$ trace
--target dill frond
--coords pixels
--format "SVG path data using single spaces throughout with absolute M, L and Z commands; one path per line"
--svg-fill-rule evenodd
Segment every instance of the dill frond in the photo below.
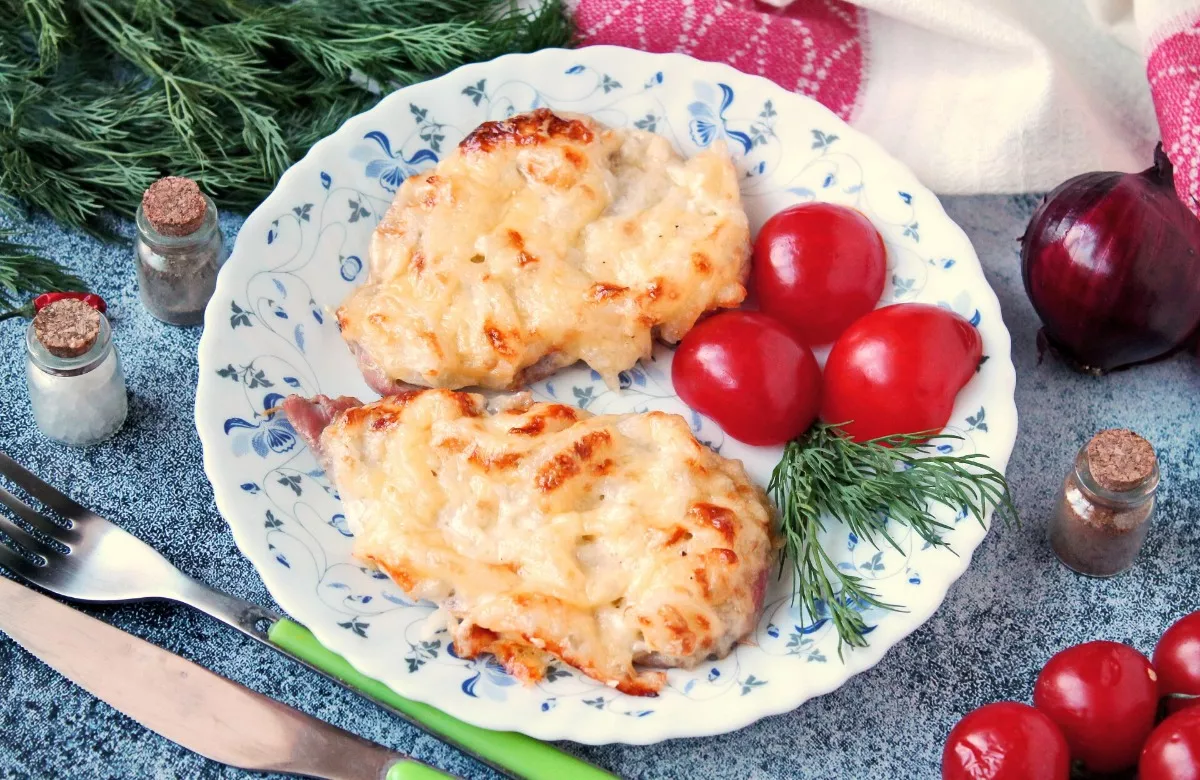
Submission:
M 14 240 L 12 232 L 0 230 L 0 321 L 18 316 L 32 316 L 31 296 L 51 291 L 83 291 L 87 289 L 84 282 L 55 263 L 37 255 L 31 247 Z
M 316 141 L 379 100 L 357 76 L 389 88 L 410 84 L 472 61 L 571 43 L 571 29 L 563 7 L 553 0 L 528 13 L 509 0 L 295 0 L 282 4 L 249 0 L 0 0 L 0 11 L 11 23 L 0 29 L 0 210 L 12 213 L 22 206 L 43 209 L 61 223 L 100 232 L 99 213 L 108 207 L 131 213 L 148 184 L 163 174 L 189 174 L 223 206 L 244 210 L 258 204 L 283 172 Z
M 844 645 L 865 648 L 867 627 L 861 613 L 865 607 L 894 610 L 901 608 L 881 601 L 863 578 L 840 570 L 818 541 L 828 519 L 845 524 L 858 538 L 879 548 L 881 542 L 901 549 L 886 527 L 889 520 L 911 529 L 919 538 L 933 546 L 948 547 L 941 534 L 953 527 L 936 519 L 931 510 L 938 505 L 969 514 L 983 525 L 988 509 L 997 508 L 1005 518 L 1019 520 L 1004 475 L 985 463 L 981 454 L 936 455 L 936 442 L 960 438 L 950 435 L 932 436 L 927 432 L 856 442 L 842 435 L 837 426 L 818 424 L 786 445 L 783 457 L 773 472 L 767 489 L 779 509 L 784 546 L 780 560 L 781 575 L 790 561 L 795 571 L 795 601 L 811 616 L 818 614 L 823 603 L 839 636 L 839 656 Z

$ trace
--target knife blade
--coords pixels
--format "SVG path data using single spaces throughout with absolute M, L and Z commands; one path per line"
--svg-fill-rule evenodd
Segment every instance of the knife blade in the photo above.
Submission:
M 214 761 L 253 771 L 282 773 L 332 780 L 421 780 L 449 777 L 435 769 L 310 716 L 220 676 L 200 666 L 0 576 L 0 629 L 32 654 L 87 691 L 162 736 Z

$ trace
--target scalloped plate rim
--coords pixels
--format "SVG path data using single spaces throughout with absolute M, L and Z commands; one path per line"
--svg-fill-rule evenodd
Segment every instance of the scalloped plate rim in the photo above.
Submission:
M 876 159 L 885 160 L 913 194 L 934 203 L 948 230 L 956 231 L 978 270 L 986 296 L 974 300 L 981 312 L 995 318 L 1004 337 L 992 356 L 1003 382 L 1000 395 L 1010 400 L 988 423 L 1010 422 L 1011 435 L 1003 437 L 1006 444 L 989 457 L 995 467 L 1004 472 L 1016 440 L 1015 369 L 1011 361 L 1011 337 L 1003 323 L 998 299 L 988 283 L 968 237 L 945 212 L 935 195 L 919 182 L 908 167 L 891 157 L 880 145 L 813 100 L 785 90 L 763 77 L 743 73 L 726 64 L 701 61 L 680 53 L 655 54 L 611 46 L 592 46 L 579 49 L 545 49 L 529 54 L 508 54 L 487 62 L 464 65 L 437 78 L 391 92 L 370 109 L 347 119 L 335 132 L 319 141 L 281 176 L 275 188 L 244 222 L 233 250 L 218 279 L 212 301 L 229 299 L 230 268 L 249 234 L 258 235 L 272 219 L 268 206 L 300 176 L 314 167 L 317 160 L 335 148 L 347 131 L 405 100 L 409 91 L 461 79 L 471 72 L 488 78 L 513 60 L 603 59 L 605 55 L 657 61 L 690 70 L 709 71 L 713 77 L 753 84 L 776 99 L 805 101 L 858 147 L 870 150 Z M 811 698 L 832 692 L 856 675 L 876 665 L 891 648 L 926 622 L 944 601 L 949 589 L 965 572 L 988 529 L 972 523 L 972 532 L 957 549 L 959 566 L 944 569 L 935 589 L 923 591 L 927 596 L 907 612 L 908 619 L 883 621 L 868 647 L 848 653 L 842 678 L 813 690 L 799 699 L 789 696 L 784 685 L 763 687 L 756 706 L 722 721 L 669 722 L 662 719 L 609 719 L 613 727 L 582 734 L 564 724 L 570 719 L 549 717 L 535 722 L 514 723 L 502 714 L 503 707 L 472 709 L 425 686 L 396 684 L 406 678 L 364 663 L 359 671 L 385 681 L 402 696 L 435 706 L 460 719 L 485 728 L 520 731 L 545 741 L 566 739 L 587 744 L 650 744 L 667 739 L 716 735 L 743 728 L 763 718 L 792 711 Z M 218 381 L 209 376 L 217 338 L 209 335 L 222 315 L 211 304 L 206 311 L 204 332 L 198 349 L 199 375 L 195 409 L 197 430 L 202 442 L 204 470 L 213 488 L 217 510 L 225 517 L 240 551 L 249 558 L 273 597 L 288 614 L 299 601 L 288 584 L 270 567 L 261 565 L 249 554 L 253 547 L 246 526 L 227 520 L 234 513 L 237 496 L 219 475 L 217 449 L 205 441 L 204 430 L 212 425 L 204 403 L 206 385 Z M 358 668 L 349 639 L 315 625 L 307 626 L 320 641 Z

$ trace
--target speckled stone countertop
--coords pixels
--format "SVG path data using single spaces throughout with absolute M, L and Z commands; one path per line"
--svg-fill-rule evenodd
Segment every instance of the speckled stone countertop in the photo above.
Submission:
M 721 737 L 673 741 L 651 746 L 564 747 L 626 778 L 936 778 L 942 741 L 960 714 L 991 700 L 1029 700 L 1037 669 L 1052 653 L 1069 644 L 1100 637 L 1126 642 L 1147 653 L 1172 619 L 1200 607 L 1200 367 L 1186 356 L 1099 379 L 1076 374 L 1049 359 L 1039 365 L 1035 346 L 1036 320 L 1021 285 L 1016 241 L 1037 200 L 1031 197 L 946 198 L 947 211 L 971 236 L 1013 337 L 1020 430 L 1008 473 L 1024 522 L 1022 529 L 995 527 L 937 614 L 873 668 L 834 692 L 788 713 Z M 257 603 L 275 606 L 249 562 L 241 556 L 216 508 L 201 466 L 201 448 L 192 422 L 200 328 L 177 329 L 155 322 L 138 303 L 130 247 L 63 232 L 44 218 L 16 225 L 26 239 L 84 275 L 110 303 L 131 392 L 129 420 L 119 436 L 101 446 L 78 451 L 47 443 L 32 424 L 23 378 L 23 321 L 0 322 L 0 449 L 157 547 L 185 572 Z M 244 773 L 209 762 L 157 736 L 80 690 L 0 635 L 0 778 L 237 778 Z M 1076 451 L 1097 429 L 1115 426 L 1132 427 L 1156 445 L 1164 475 L 1158 514 L 1143 552 L 1132 571 L 1113 580 L 1090 580 L 1072 574 L 1056 561 L 1046 543 L 1046 521 L 1065 470 Z M 470 779 L 496 776 L 362 700 L 187 608 L 156 604 L 88 609 L 90 613 L 329 722 Z M 227 217 L 222 225 L 231 240 L 241 221 Z

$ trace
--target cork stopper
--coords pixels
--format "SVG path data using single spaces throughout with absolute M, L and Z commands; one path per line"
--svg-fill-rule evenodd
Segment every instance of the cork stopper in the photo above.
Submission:
M 186 177 L 170 176 L 157 181 L 143 194 L 142 207 L 145 217 L 157 232 L 164 236 L 185 237 L 197 231 L 204 222 L 207 210 L 207 203 L 198 186 L 194 181 Z
M 1156 456 L 1149 442 L 1132 431 L 1125 429 L 1110 429 L 1096 434 L 1087 445 L 1088 464 L 1092 477 L 1100 487 L 1113 492 L 1124 492 L 1133 489 L 1150 477 L 1156 464 Z
M 95 344 L 100 332 L 100 312 L 82 301 L 75 299 L 63 299 L 45 306 L 34 318 L 33 325 L 36 338 L 52 355 L 62 358 L 73 358 L 87 353 Z

